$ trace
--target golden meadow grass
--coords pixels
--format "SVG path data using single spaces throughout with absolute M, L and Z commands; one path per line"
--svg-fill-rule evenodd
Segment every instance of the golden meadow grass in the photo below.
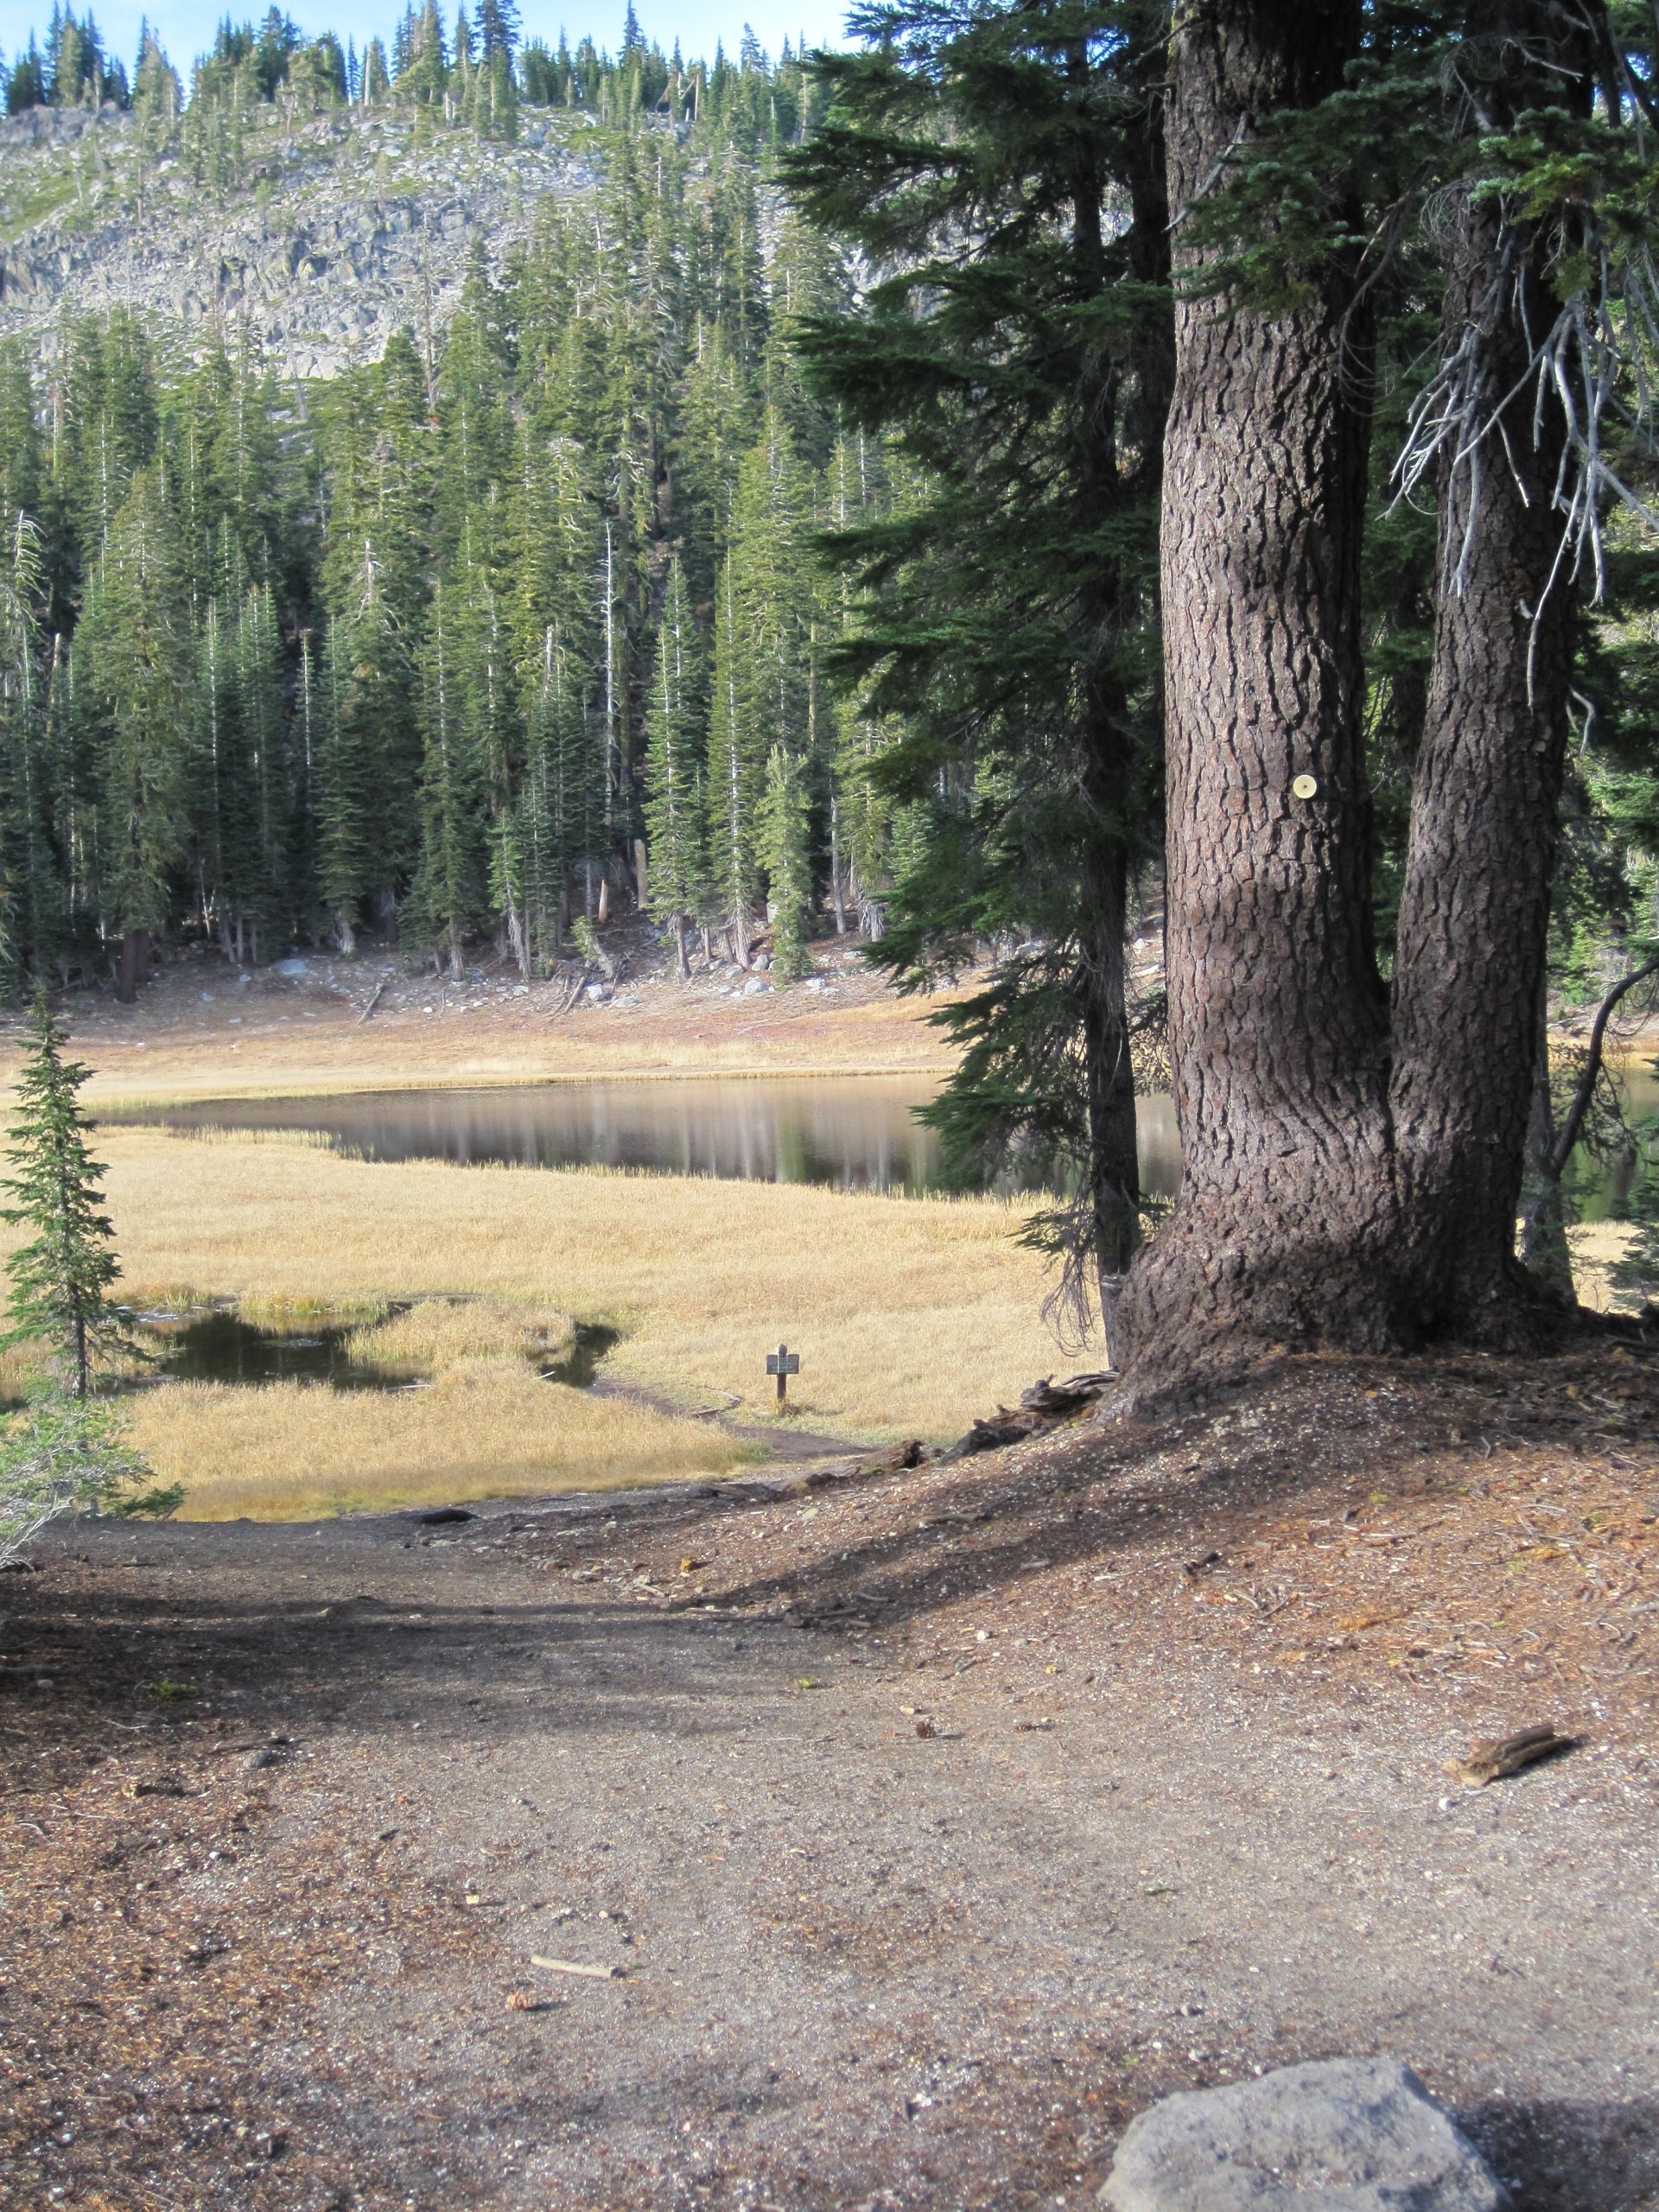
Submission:
M 467 1360 L 529 1359 L 551 1356 L 570 1341 L 571 1324 L 569 1316 L 493 1298 L 427 1300 L 375 1325 L 355 1330 L 346 1345 L 351 1362 L 368 1367 L 423 1372 Z M 238 1309 L 249 1318 L 245 1302 Z
M 861 1440 L 947 1438 L 1063 1361 L 1038 1314 L 1046 1284 L 1041 1261 L 1014 1242 L 1026 1210 L 993 1199 L 899 1198 L 809 1187 L 577 1171 L 361 1162 L 283 1137 L 200 1139 L 162 1130 L 105 1128 L 99 1133 L 128 1296 L 148 1305 L 235 1298 L 248 1318 L 278 1320 L 338 1307 L 372 1319 L 393 1300 L 453 1297 L 479 1303 L 418 1306 L 359 1339 L 366 1359 L 437 1366 L 432 1389 L 394 1396 L 277 1386 L 167 1385 L 135 1401 L 135 1435 L 162 1479 L 185 1482 L 188 1515 L 300 1515 L 328 1503 L 379 1504 L 692 1475 L 730 1465 L 736 1447 L 711 1425 L 543 1383 L 521 1351 L 566 1318 L 611 1323 L 625 1332 L 605 1370 L 690 1410 L 732 1404 L 741 1419 L 774 1418 L 764 1356 L 782 1338 L 802 1352 L 788 1417 L 801 1427 Z
M 285 1381 L 252 1387 L 181 1382 L 143 1391 L 132 1402 L 131 1439 L 162 1479 L 184 1484 L 186 1518 L 306 1518 L 340 1510 L 378 1510 L 452 1499 L 533 1494 L 567 1487 L 598 1488 L 726 1471 L 741 1455 L 735 1442 L 703 1425 L 546 1382 L 527 1361 L 509 1357 L 467 1357 L 439 1368 L 429 1386 L 399 1392 L 340 1391 Z

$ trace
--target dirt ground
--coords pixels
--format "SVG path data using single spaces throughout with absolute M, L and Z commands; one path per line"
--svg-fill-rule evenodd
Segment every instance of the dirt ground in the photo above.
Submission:
M 1623 2212 L 1659 2203 L 1659 1359 L 1638 1348 L 1537 1364 L 1287 1362 L 1180 1420 L 1072 1427 L 1001 1454 L 848 1478 L 846 1464 L 696 1490 L 486 1508 L 470 1520 L 62 1529 L 0 1588 L 0 2205 L 321 2212 L 323 2208 L 1030 2208 L 1088 2203 L 1128 2115 L 1163 2092 L 1338 2051 L 1398 2053 L 1461 2110 L 1528 2212 Z M 1481 1791 L 1442 1771 L 1476 1739 L 1545 1720 L 1579 1738 L 1570 1754 Z M 535 1958 L 620 1970 L 613 1979 L 559 1974 Z
M 681 984 L 654 932 L 632 921 L 609 929 L 603 941 L 621 972 L 602 999 L 571 998 L 569 977 L 524 984 L 511 965 L 493 959 L 445 981 L 412 972 L 400 957 L 372 950 L 350 960 L 321 953 L 242 972 L 199 947 L 168 957 L 128 1007 L 104 989 L 68 993 L 59 1004 L 78 1053 L 94 1066 L 88 1100 L 175 1100 L 652 1076 L 947 1071 L 953 1055 L 925 1016 L 939 1001 L 901 998 L 864 967 L 850 939 L 815 944 L 813 975 L 785 988 L 722 963 Z M 10 1063 L 20 1016 L 0 1025 L 0 1069 Z

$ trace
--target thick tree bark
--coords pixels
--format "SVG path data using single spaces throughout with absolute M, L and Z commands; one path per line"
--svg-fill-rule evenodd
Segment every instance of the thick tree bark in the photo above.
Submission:
M 1554 400 L 1538 409 L 1531 355 L 1559 312 L 1545 274 L 1552 245 L 1490 199 L 1465 202 L 1457 222 L 1442 318 L 1441 359 L 1469 359 L 1468 429 L 1440 467 L 1440 594 L 1424 739 L 1417 766 L 1396 957 L 1391 1100 L 1413 1334 L 1508 1343 L 1529 1340 L 1557 1317 L 1515 1255 L 1515 1229 L 1541 1039 L 1546 948 L 1570 686 L 1573 590 L 1561 558 L 1562 521 L 1554 499 L 1563 450 L 1563 416 Z M 1469 10 L 1470 78 L 1487 71 L 1466 118 L 1470 130 L 1509 128 L 1522 108 L 1563 102 L 1577 80 L 1587 86 L 1593 56 L 1561 45 L 1562 14 L 1549 0 L 1491 0 Z
M 1331 1339 L 1380 1350 L 1396 1342 L 1391 1279 L 1386 1010 L 1370 931 L 1369 801 L 1362 743 L 1359 567 L 1369 422 L 1351 376 L 1352 295 L 1339 273 L 1325 272 L 1314 303 L 1272 316 L 1191 294 L 1177 303 L 1175 391 L 1164 448 L 1163 548 L 1167 771 L 1166 943 L 1171 1048 L 1185 1176 L 1175 1213 L 1132 1273 L 1121 1312 L 1136 1381 L 1154 1387 L 1192 1367 L 1281 1342 Z M 1202 195 L 1256 114 L 1315 102 L 1336 88 L 1357 42 L 1359 9 L 1217 0 L 1188 12 L 1174 31 L 1167 130 L 1178 274 L 1200 258 L 1181 245 L 1180 211 Z
M 1563 430 L 1553 394 L 1536 410 L 1529 363 L 1556 313 L 1545 276 L 1553 245 L 1471 195 L 1456 220 L 1442 353 L 1462 374 L 1467 416 L 1439 481 L 1442 575 L 1425 736 L 1418 765 L 1390 1017 L 1373 964 L 1357 595 L 1366 426 L 1343 377 L 1354 322 L 1342 282 L 1328 276 L 1319 303 L 1270 318 L 1189 300 L 1178 319 L 1178 385 L 1166 443 L 1164 555 L 1168 732 L 1168 963 L 1171 1039 L 1186 1181 L 1171 1225 L 1133 1273 L 1122 1313 L 1141 1394 L 1198 1367 L 1240 1360 L 1275 1344 L 1382 1351 L 1452 1339 L 1510 1344 L 1535 1341 L 1560 1318 L 1514 1257 L 1515 1224 L 1534 1082 L 1568 683 L 1571 613 L 1554 497 Z M 1206 0 L 1174 34 L 1170 168 L 1175 203 L 1201 193 L 1259 111 L 1313 101 L 1338 81 L 1357 10 L 1303 11 L 1276 0 Z M 1477 0 L 1453 77 L 1471 132 L 1503 131 L 1523 107 L 1587 95 L 1586 33 L 1557 0 Z

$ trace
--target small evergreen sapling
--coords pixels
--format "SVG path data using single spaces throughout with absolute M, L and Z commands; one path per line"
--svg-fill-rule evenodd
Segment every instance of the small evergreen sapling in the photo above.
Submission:
M 58 1338 L 64 1347 L 70 1387 L 77 1399 L 87 1396 L 93 1347 L 119 1348 L 127 1342 L 123 1318 L 108 1294 L 120 1271 L 112 1247 L 112 1224 L 102 1211 L 101 1165 L 92 1158 L 85 1139 L 92 1123 L 79 1104 L 78 1093 L 90 1070 L 64 1058 L 64 1042 L 43 990 L 35 998 L 30 1022 L 31 1048 L 18 1083 L 18 1113 L 7 1155 L 17 1172 L 1 1185 L 16 1201 L 0 1211 L 0 1218 L 35 1232 L 6 1262 L 12 1285 L 8 1308 L 12 1326 L 2 1342 L 6 1347 L 44 1338 Z
M 66 1057 L 44 991 L 35 1001 L 31 1050 L 18 1084 L 20 1103 L 8 1155 L 18 1173 L 3 1183 L 19 1203 L 0 1211 L 7 1222 L 33 1229 L 35 1236 L 9 1257 L 10 1329 L 0 1341 L 5 1346 L 54 1338 L 61 1347 L 59 1370 L 32 1390 L 27 1406 L 0 1433 L 0 1564 L 12 1558 L 46 1522 L 67 1511 L 104 1509 L 127 1515 L 170 1513 L 182 1500 L 177 1487 L 137 1489 L 148 1465 L 123 1442 L 124 1423 L 117 1408 L 88 1394 L 93 1351 L 129 1348 L 124 1318 L 107 1294 L 120 1271 L 111 1245 L 111 1224 L 102 1213 L 101 1167 L 90 1155 L 85 1138 L 91 1126 L 76 1097 L 88 1070 Z

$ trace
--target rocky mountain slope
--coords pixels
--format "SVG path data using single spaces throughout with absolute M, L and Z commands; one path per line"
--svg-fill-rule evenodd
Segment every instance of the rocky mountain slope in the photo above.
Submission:
M 378 355 L 395 328 L 440 327 L 458 302 L 468 247 L 481 237 L 495 258 L 529 232 L 540 201 L 589 191 L 600 176 L 593 126 L 581 112 L 545 111 L 525 116 L 518 142 L 509 145 L 385 110 L 338 110 L 302 118 L 271 107 L 247 120 L 224 163 L 237 181 L 217 188 L 199 180 L 192 159 L 156 143 L 154 129 L 108 105 L 99 112 L 36 109 L 0 124 L 0 335 L 22 331 L 48 356 L 63 317 L 121 306 L 141 307 L 190 343 L 220 324 L 231 334 L 245 323 L 279 372 L 323 377 Z

